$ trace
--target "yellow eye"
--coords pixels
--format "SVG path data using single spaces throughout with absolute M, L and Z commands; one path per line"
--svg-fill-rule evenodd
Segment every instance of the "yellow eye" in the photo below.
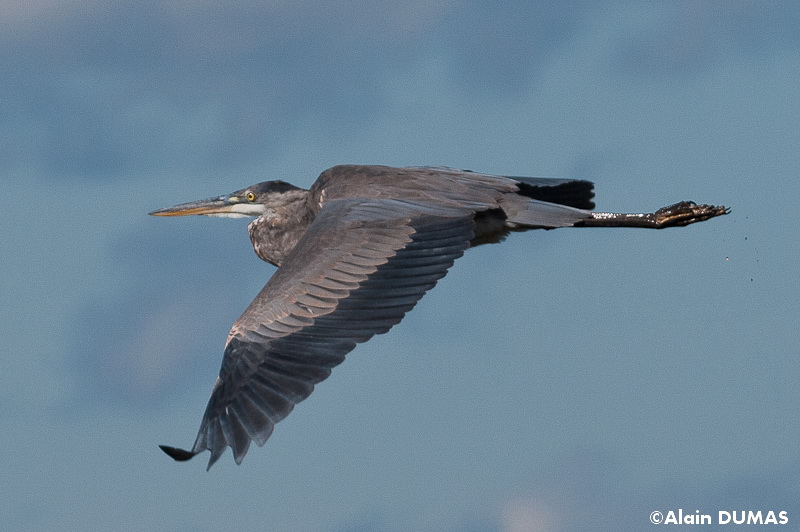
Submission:
M 245 195 L 245 199 L 246 197 L 247 201 L 251 202 L 255 201 L 256 196 L 255 195 L 253 192 L 248 192 Z

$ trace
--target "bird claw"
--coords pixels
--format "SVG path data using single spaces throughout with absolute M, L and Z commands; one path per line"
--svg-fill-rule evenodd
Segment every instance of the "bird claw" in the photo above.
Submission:
M 691 201 L 682 201 L 669 206 L 663 207 L 655 212 L 656 225 L 660 228 L 675 226 L 684 226 L 693 223 L 706 220 L 718 216 L 728 214 L 731 210 L 723 206 L 717 206 L 705 204 L 699 205 Z

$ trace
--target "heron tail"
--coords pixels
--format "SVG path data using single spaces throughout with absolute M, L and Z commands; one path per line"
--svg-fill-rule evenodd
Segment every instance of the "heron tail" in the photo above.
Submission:
M 595 204 L 592 200 L 594 196 L 594 185 L 591 181 L 567 179 L 539 178 L 513 177 L 518 183 L 519 190 L 517 194 L 531 199 L 568 206 L 580 209 L 590 210 L 594 208 Z

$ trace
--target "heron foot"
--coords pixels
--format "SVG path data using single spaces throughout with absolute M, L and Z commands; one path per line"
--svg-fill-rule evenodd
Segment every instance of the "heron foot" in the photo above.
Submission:
M 731 210 L 723 206 L 717 206 L 705 204 L 699 205 L 691 201 L 683 201 L 658 209 L 655 213 L 655 223 L 658 228 L 662 228 L 676 226 L 683 226 L 729 213 Z

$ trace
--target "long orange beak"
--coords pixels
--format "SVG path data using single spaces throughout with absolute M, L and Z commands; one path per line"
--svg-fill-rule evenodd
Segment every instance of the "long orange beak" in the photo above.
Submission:
M 156 210 L 148 214 L 155 216 L 175 216 L 198 215 L 224 215 L 230 213 L 235 213 L 234 208 L 240 201 L 238 197 L 234 196 L 221 196 L 219 197 L 185 203 L 170 207 Z

